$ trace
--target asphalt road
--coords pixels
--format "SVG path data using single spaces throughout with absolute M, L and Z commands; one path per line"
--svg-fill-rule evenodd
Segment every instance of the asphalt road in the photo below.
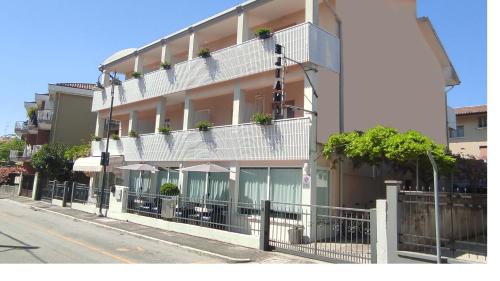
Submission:
M 41 211 L 35 211 L 28 206 L 4 199 L 0 199 L 0 263 L 148 263 L 224 263 L 224 260 L 204 255 L 177 247 L 137 237 L 123 233 Z

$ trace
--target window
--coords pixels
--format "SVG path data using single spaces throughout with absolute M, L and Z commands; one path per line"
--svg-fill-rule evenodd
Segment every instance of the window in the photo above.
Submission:
M 286 118 L 294 118 L 295 116 L 295 110 L 292 108 L 286 108 Z M 285 103 L 286 105 L 295 106 L 295 101 L 291 100 L 293 101 L 286 101 Z
M 464 126 L 458 126 L 457 125 L 456 130 L 452 130 L 450 134 L 450 137 L 453 138 L 463 138 L 464 136 Z
M 330 172 L 327 170 L 317 170 L 317 184 L 316 205 L 323 206 L 329 206 L 330 204 L 330 195 L 329 188 L 330 176 Z M 317 211 L 319 215 L 328 215 L 329 211 L 329 209 L 325 208 L 318 208 L 318 210 Z
M 130 171 L 129 174 L 129 184 L 130 192 L 137 193 L 149 193 L 150 191 L 150 177 L 151 173 L 150 172 L 142 171 Z
M 478 120 L 478 128 L 486 128 L 487 126 L 487 117 L 485 114 L 484 116 L 480 116 Z
M 157 191 L 159 192 L 162 185 L 166 183 L 170 183 L 174 184 L 178 186 L 179 172 L 174 170 L 168 169 L 164 171 L 159 171 L 157 175 Z
M 299 209 L 299 206 L 289 205 L 285 204 L 301 204 L 302 176 L 302 169 L 298 168 L 243 168 L 240 169 L 238 202 L 242 203 L 239 207 L 244 210 L 252 209 L 255 204 L 268 199 L 274 202 L 286 203 L 282 205 L 273 206 L 273 211 L 289 213 L 296 212 L 295 208 Z
M 229 200 L 229 173 L 209 173 L 208 189 L 205 193 L 206 185 L 206 173 L 202 172 L 188 172 L 187 197 L 191 199 L 197 200 L 205 198 L 213 200 L 221 201 L 225 201 Z

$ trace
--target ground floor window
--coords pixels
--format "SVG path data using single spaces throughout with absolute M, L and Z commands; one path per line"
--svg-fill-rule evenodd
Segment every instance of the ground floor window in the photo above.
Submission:
M 318 170 L 317 173 L 317 180 L 316 187 L 317 185 L 316 198 L 316 205 L 323 206 L 329 206 L 330 204 L 330 194 L 329 190 L 330 190 L 329 186 L 330 178 L 330 172 L 327 170 Z M 317 212 L 318 212 L 319 215 L 328 215 L 329 213 L 329 209 L 327 208 L 318 208 Z
M 179 172 L 175 170 L 169 169 L 163 171 L 159 171 L 157 174 L 157 191 L 159 192 L 162 185 L 166 183 L 171 183 L 176 185 L 177 187 L 179 184 Z
M 270 200 L 279 203 L 283 203 L 283 205 L 276 204 L 272 206 L 273 211 L 284 212 L 295 212 L 298 206 L 286 204 L 301 204 L 302 176 L 302 168 L 240 168 L 238 199 L 243 213 L 255 208 L 263 200 Z
M 130 192 L 135 193 L 150 193 L 151 175 L 151 173 L 146 171 L 129 171 L 129 186 Z
M 225 201 L 229 200 L 229 173 L 209 173 L 208 178 L 208 186 L 206 185 L 206 181 L 207 175 L 203 172 L 188 172 L 187 197 L 191 199 L 207 199 L 221 201 Z

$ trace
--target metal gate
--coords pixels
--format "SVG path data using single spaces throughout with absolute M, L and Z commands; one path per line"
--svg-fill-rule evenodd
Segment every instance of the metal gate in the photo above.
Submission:
M 20 196 L 27 197 L 31 198 L 32 196 L 34 181 L 34 175 L 23 175 L 22 184 L 20 188 Z
M 44 201 L 51 203 L 53 198 L 56 181 L 49 181 L 48 183 L 42 186 L 41 187 L 41 200 Z
M 483 194 L 475 194 L 442 192 L 439 196 L 440 213 L 439 217 L 441 224 L 440 232 L 441 250 L 442 255 L 447 257 L 464 259 L 474 261 L 486 261 L 487 253 L 487 196 Z M 400 191 L 398 196 L 400 217 L 399 238 L 399 249 L 430 254 L 436 254 L 436 249 L 434 209 L 434 192 Z
M 375 210 L 358 209 L 308 205 L 290 204 L 271 202 L 269 218 L 269 245 L 278 251 L 324 261 L 340 263 L 371 263 L 375 256 L 372 241 L 376 241 L 371 236 L 376 234 L 372 229 L 372 219 L 376 219 Z

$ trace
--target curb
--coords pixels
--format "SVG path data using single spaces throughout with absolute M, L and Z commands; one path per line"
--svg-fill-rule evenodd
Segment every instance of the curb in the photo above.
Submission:
M 9 199 L 9 201 L 21 205 L 25 206 L 29 206 L 30 208 L 38 211 L 42 211 L 58 215 L 69 218 L 73 220 L 83 222 L 105 228 L 125 233 L 134 236 L 158 242 L 196 252 L 201 254 L 213 256 L 224 259 L 230 261 L 234 263 L 247 263 L 252 261 L 251 259 L 247 259 L 235 258 L 203 250 L 180 244 L 141 234 L 106 225 L 91 221 L 74 217 L 70 215 L 65 214 L 54 211 L 15 201 Z

